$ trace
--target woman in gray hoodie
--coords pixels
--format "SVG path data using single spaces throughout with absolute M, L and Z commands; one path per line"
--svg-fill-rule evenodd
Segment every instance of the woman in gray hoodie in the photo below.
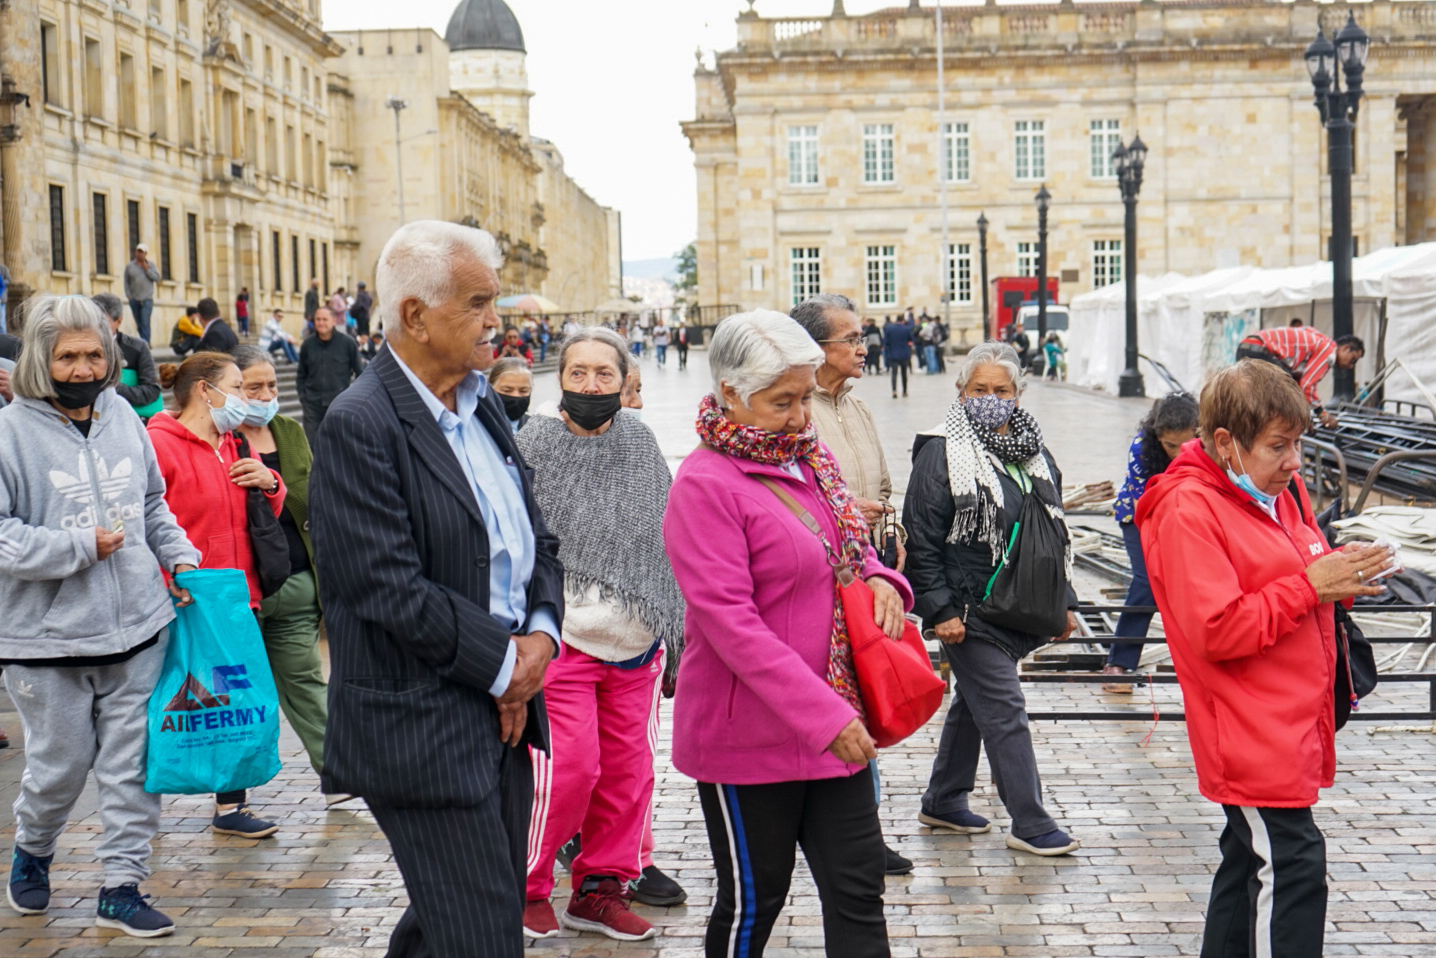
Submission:
M 103 836 L 96 849 L 104 872 L 95 923 L 143 938 L 171 934 L 175 925 L 140 894 L 160 813 L 160 796 L 146 793 L 147 706 L 163 663 L 174 599 L 187 605 L 189 593 L 166 583 L 161 571 L 186 572 L 202 560 L 166 505 L 164 483 L 145 427 L 131 406 L 114 392 L 122 370 L 118 349 L 99 308 L 83 296 L 40 296 L 27 303 L 23 351 L 12 380 L 15 401 L 0 411 L 0 605 L 0 666 L 25 729 L 26 767 L 15 809 L 17 835 L 6 899 L 19 914 L 43 914 L 50 905 L 49 871 L 60 834 L 92 768 L 96 776 Z

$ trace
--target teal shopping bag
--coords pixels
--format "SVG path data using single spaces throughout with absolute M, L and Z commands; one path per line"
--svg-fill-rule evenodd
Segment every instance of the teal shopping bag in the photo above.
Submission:
M 177 608 L 161 676 L 149 704 L 146 791 L 151 793 L 202 794 L 253 788 L 270 781 L 279 771 L 279 698 L 257 621 L 249 605 L 250 595 L 244 572 L 231 569 L 202 569 L 180 573 L 175 581 L 195 599 L 192 605 Z

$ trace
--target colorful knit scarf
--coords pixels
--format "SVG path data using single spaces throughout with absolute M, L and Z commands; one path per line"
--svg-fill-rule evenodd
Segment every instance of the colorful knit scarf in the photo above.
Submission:
M 869 528 L 842 477 L 839 465 L 818 439 L 816 428 L 811 422 L 803 432 L 795 435 L 775 433 L 734 422 L 727 417 L 713 396 L 709 394 L 700 404 L 696 430 L 703 441 L 720 453 L 772 466 L 784 467 L 803 461 L 813 469 L 822 492 L 837 521 L 841 537 L 841 549 L 836 551 L 824 536 L 824 545 L 831 559 L 845 564 L 861 579 L 869 546 Z M 827 681 L 862 717 L 864 709 L 853 663 L 853 655 L 836 576 L 833 581 L 834 612 Z

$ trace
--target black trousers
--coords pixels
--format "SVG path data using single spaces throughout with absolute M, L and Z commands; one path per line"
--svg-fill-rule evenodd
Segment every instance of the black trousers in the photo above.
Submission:
M 869 346 L 867 355 L 864 362 L 865 372 L 879 373 L 881 370 L 880 366 L 881 362 L 881 352 L 880 347 Z
M 885 851 L 877 811 L 871 767 L 852 777 L 758 785 L 697 785 L 718 879 L 718 888 L 705 939 L 706 958 L 757 958 L 763 954 L 773 926 L 786 901 L 798 846 L 802 849 L 819 892 L 825 937 L 825 954 L 831 958 L 886 958 L 890 953 L 883 909 Z
M 1224 857 L 1215 875 L 1207 915 L 1201 958 L 1319 958 L 1323 953 L 1323 939 L 1328 895 L 1324 838 L 1314 822 L 1310 808 L 1258 808 L 1223 805 L 1228 822 L 1219 842 Z
M 522 925 L 525 897 L 528 830 L 533 798 L 533 773 L 528 747 L 504 749 L 499 784 L 484 803 L 475 807 L 415 808 L 370 804 L 370 808 L 389 841 L 411 901 L 392 933 L 387 958 L 458 958 L 463 955 L 490 958 L 522 958 L 524 947 Z
M 899 372 L 901 375 L 903 396 L 907 394 L 911 359 L 905 359 L 897 360 L 889 359 L 888 366 L 891 378 L 891 389 L 895 394 L 898 390 L 898 384 Z

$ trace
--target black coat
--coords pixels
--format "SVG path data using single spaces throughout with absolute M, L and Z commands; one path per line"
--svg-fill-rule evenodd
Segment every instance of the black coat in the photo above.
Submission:
M 200 340 L 197 351 L 211 351 L 232 354 L 239 344 L 238 339 L 234 331 L 224 319 L 217 319 L 208 326 Z
M 503 748 L 497 704 L 489 692 L 503 664 L 511 633 L 489 613 L 490 540 L 473 489 L 439 426 L 389 350 L 385 349 L 355 384 L 331 405 L 316 444 L 309 503 L 312 539 L 329 634 L 332 669 L 323 779 L 325 792 L 347 792 L 393 806 L 458 807 L 478 805 L 498 785 Z M 478 406 L 477 415 L 502 452 L 519 463 L 536 542 L 536 564 L 528 589 L 528 609 L 547 604 L 563 614 L 563 574 L 556 538 L 548 531 L 532 493 L 532 470 L 524 466 L 504 413 L 492 394 Z M 523 746 L 548 747 L 547 719 L 542 692 L 531 701 Z
M 365 370 L 355 339 L 336 329 L 326 343 L 316 334 L 305 339 L 301 346 L 296 374 L 296 388 L 302 403 L 322 410 L 326 408 Z
M 1017 660 L 1054 638 L 1015 631 L 985 622 L 975 612 L 997 567 L 986 543 L 947 543 L 956 511 L 949 480 L 945 438 L 937 437 L 924 442 L 917 453 L 905 500 L 902 523 L 908 534 L 905 574 L 915 593 L 915 610 L 929 627 L 956 618 L 964 618 L 969 638 L 983 639 L 996 645 Z M 1018 518 L 1024 497 L 1016 481 L 1003 470 L 997 470 L 1004 497 L 1000 518 L 1005 542 Z M 1061 475 L 1049 452 L 1043 449 L 1056 486 L 1061 489 Z M 1069 584 L 1068 608 L 1076 607 L 1076 596 Z

